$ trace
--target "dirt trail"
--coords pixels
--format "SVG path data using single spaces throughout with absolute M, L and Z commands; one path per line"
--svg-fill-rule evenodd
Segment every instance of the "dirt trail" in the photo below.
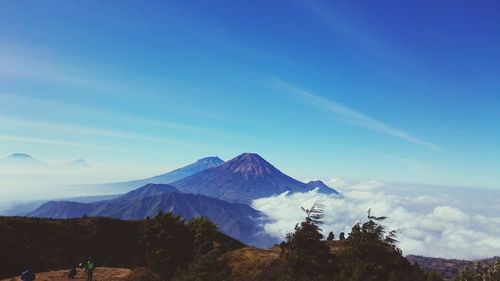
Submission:
M 94 272 L 94 281 L 128 281 L 133 272 L 129 269 L 115 268 L 97 267 Z M 86 280 L 86 276 L 84 271 L 82 269 L 78 269 L 75 279 L 68 279 L 67 274 L 68 270 L 60 270 L 40 273 L 36 273 L 36 281 L 61 281 L 76 280 L 74 281 L 82 280 Z M 19 275 L 18 277 L 1 280 L 4 281 L 15 281 L 21 280 Z

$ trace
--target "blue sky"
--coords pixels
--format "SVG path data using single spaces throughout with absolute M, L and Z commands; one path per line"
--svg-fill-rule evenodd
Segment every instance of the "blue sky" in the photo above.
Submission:
M 61 162 L 82 157 L 93 165 L 126 166 L 123 174 L 138 168 L 146 174 L 171 169 L 205 156 L 214 155 L 229 159 L 243 152 L 257 152 L 288 174 L 301 179 L 337 176 L 355 179 L 375 179 L 400 182 L 487 187 L 500 187 L 500 3 L 495 1 L 375 1 L 95 1 L 0 1 L 0 155 L 25 152 L 50 162 Z

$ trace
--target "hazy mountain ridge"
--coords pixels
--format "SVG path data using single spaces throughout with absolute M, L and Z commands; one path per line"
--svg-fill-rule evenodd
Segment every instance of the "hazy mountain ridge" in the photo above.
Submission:
M 166 173 L 148 178 L 128 181 L 120 182 L 115 182 L 99 184 L 88 185 L 89 188 L 94 188 L 105 189 L 111 192 L 118 193 L 122 193 L 142 186 L 150 183 L 157 184 L 169 184 L 173 182 L 207 169 L 219 166 L 225 162 L 218 157 L 205 157 L 185 166 L 176 169 Z
M 453 279 L 457 275 L 459 271 L 467 267 L 473 266 L 475 262 L 485 265 L 485 264 L 492 265 L 498 260 L 500 260 L 500 257 L 494 257 L 486 259 L 476 260 L 469 260 L 449 259 L 439 258 L 427 257 L 416 255 L 409 255 L 405 257 L 412 263 L 418 264 L 421 269 L 427 272 L 434 270 L 441 274 L 444 277 L 448 279 Z
M 68 167 L 88 167 L 89 165 L 85 160 L 81 159 L 77 159 L 69 161 L 64 163 L 56 164 L 51 164 L 47 162 L 38 159 L 26 153 L 14 153 L 6 157 L 0 159 L 0 165 L 9 166 L 13 166 L 21 168 L 23 166 L 27 168 L 34 167 L 55 167 L 59 166 Z
M 44 204 L 34 211 L 26 215 L 45 218 L 78 218 L 84 216 L 102 216 L 130 220 L 138 220 L 156 216 L 160 211 L 171 212 L 188 220 L 195 217 L 206 216 L 216 223 L 222 232 L 243 242 L 258 245 L 270 244 L 271 239 L 265 235 L 259 235 L 260 230 L 259 221 L 263 215 L 247 205 L 230 203 L 222 200 L 201 195 L 180 193 L 174 186 L 163 184 L 149 184 L 115 199 L 92 203 L 82 203 L 66 201 L 51 201 Z
M 84 190 L 90 194 L 99 194 L 101 195 L 81 196 L 60 196 L 57 200 L 53 199 L 52 201 L 70 201 L 86 203 L 96 202 L 115 198 L 123 194 L 128 191 L 133 190 L 149 183 L 168 183 L 208 168 L 217 166 L 225 162 L 218 157 L 206 157 L 196 161 L 196 162 L 163 174 L 149 178 L 123 182 L 99 184 L 93 184 L 71 185 L 70 188 L 77 190 Z M 23 215 L 36 209 L 50 200 L 38 200 L 34 201 L 31 201 L 19 203 L 1 212 L 6 215 Z M 82 159 L 79 159 L 66 164 L 72 163 L 71 165 L 66 165 L 71 169 L 74 163 L 73 162 L 78 161 L 74 170 L 77 172 L 81 171 L 87 167 L 82 167 L 79 170 Z
M 209 157 L 201 159 L 191 164 L 162 175 L 146 179 L 120 183 L 115 183 L 116 187 L 133 186 L 135 189 L 123 195 L 107 200 L 95 202 L 73 202 L 69 200 L 50 201 L 40 206 L 35 210 L 27 214 L 28 216 L 52 218 L 76 218 L 84 216 L 104 216 L 129 220 L 143 219 L 147 217 L 153 217 L 160 211 L 173 213 L 187 219 L 200 216 L 207 216 L 217 224 L 223 232 L 246 243 L 257 245 L 270 245 L 276 240 L 263 233 L 261 224 L 267 219 L 259 212 L 249 206 L 254 199 L 276 195 L 286 192 L 306 192 L 317 188 L 321 193 L 340 195 L 321 181 L 312 181 L 307 184 L 292 178 L 283 173 L 257 154 L 244 153 L 225 163 L 219 157 Z M 166 180 L 182 176 L 187 174 L 188 176 L 171 184 L 160 184 L 148 183 L 139 188 L 133 185 L 145 182 Z

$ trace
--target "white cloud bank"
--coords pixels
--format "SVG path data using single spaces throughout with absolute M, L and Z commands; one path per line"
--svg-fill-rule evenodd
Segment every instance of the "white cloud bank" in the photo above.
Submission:
M 366 220 L 367 210 L 371 208 L 373 213 L 378 216 L 388 216 L 386 223 L 389 229 L 399 229 L 399 245 L 405 255 L 414 254 L 435 257 L 466 259 L 486 258 L 500 255 L 500 213 L 490 211 L 496 207 L 489 205 L 497 202 L 490 199 L 499 197 L 500 191 L 496 190 L 485 191 L 491 195 L 485 196 L 483 202 L 470 202 L 466 200 L 477 201 L 474 196 L 468 196 L 460 197 L 450 189 L 397 187 L 375 181 L 367 181 L 349 185 L 348 183 L 334 179 L 335 184 L 341 183 L 345 186 L 338 187 L 345 197 L 341 199 L 313 191 L 307 193 L 287 194 L 255 200 L 252 206 L 268 215 L 271 221 L 263 226 L 265 231 L 272 235 L 280 238 L 293 229 L 296 223 L 303 219 L 304 215 L 300 209 L 301 206 L 309 207 L 318 199 L 324 204 L 327 217 L 326 224 L 323 228 L 325 234 L 332 230 L 337 238 L 340 232 L 349 233 L 353 224 Z M 478 203 L 482 206 L 484 212 L 478 211 Z M 471 189 L 468 194 L 475 194 L 475 190 Z

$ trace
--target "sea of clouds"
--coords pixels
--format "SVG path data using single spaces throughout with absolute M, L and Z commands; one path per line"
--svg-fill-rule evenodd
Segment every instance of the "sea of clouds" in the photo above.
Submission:
M 268 234 L 281 238 L 294 229 L 295 224 L 305 217 L 300 207 L 309 207 L 318 200 L 325 206 L 326 222 L 322 229 L 325 236 L 332 230 L 337 238 L 340 232 L 348 234 L 355 223 L 366 221 L 368 208 L 377 216 L 387 216 L 385 223 L 388 229 L 398 229 L 399 246 L 405 255 L 411 254 L 435 257 L 462 259 L 478 259 L 500 255 L 500 190 L 456 187 L 426 186 L 384 183 L 378 181 L 348 182 L 332 178 L 328 183 L 342 193 L 343 198 L 319 193 L 315 191 L 304 193 L 287 194 L 255 200 L 252 206 L 267 215 L 270 220 L 262 225 Z

